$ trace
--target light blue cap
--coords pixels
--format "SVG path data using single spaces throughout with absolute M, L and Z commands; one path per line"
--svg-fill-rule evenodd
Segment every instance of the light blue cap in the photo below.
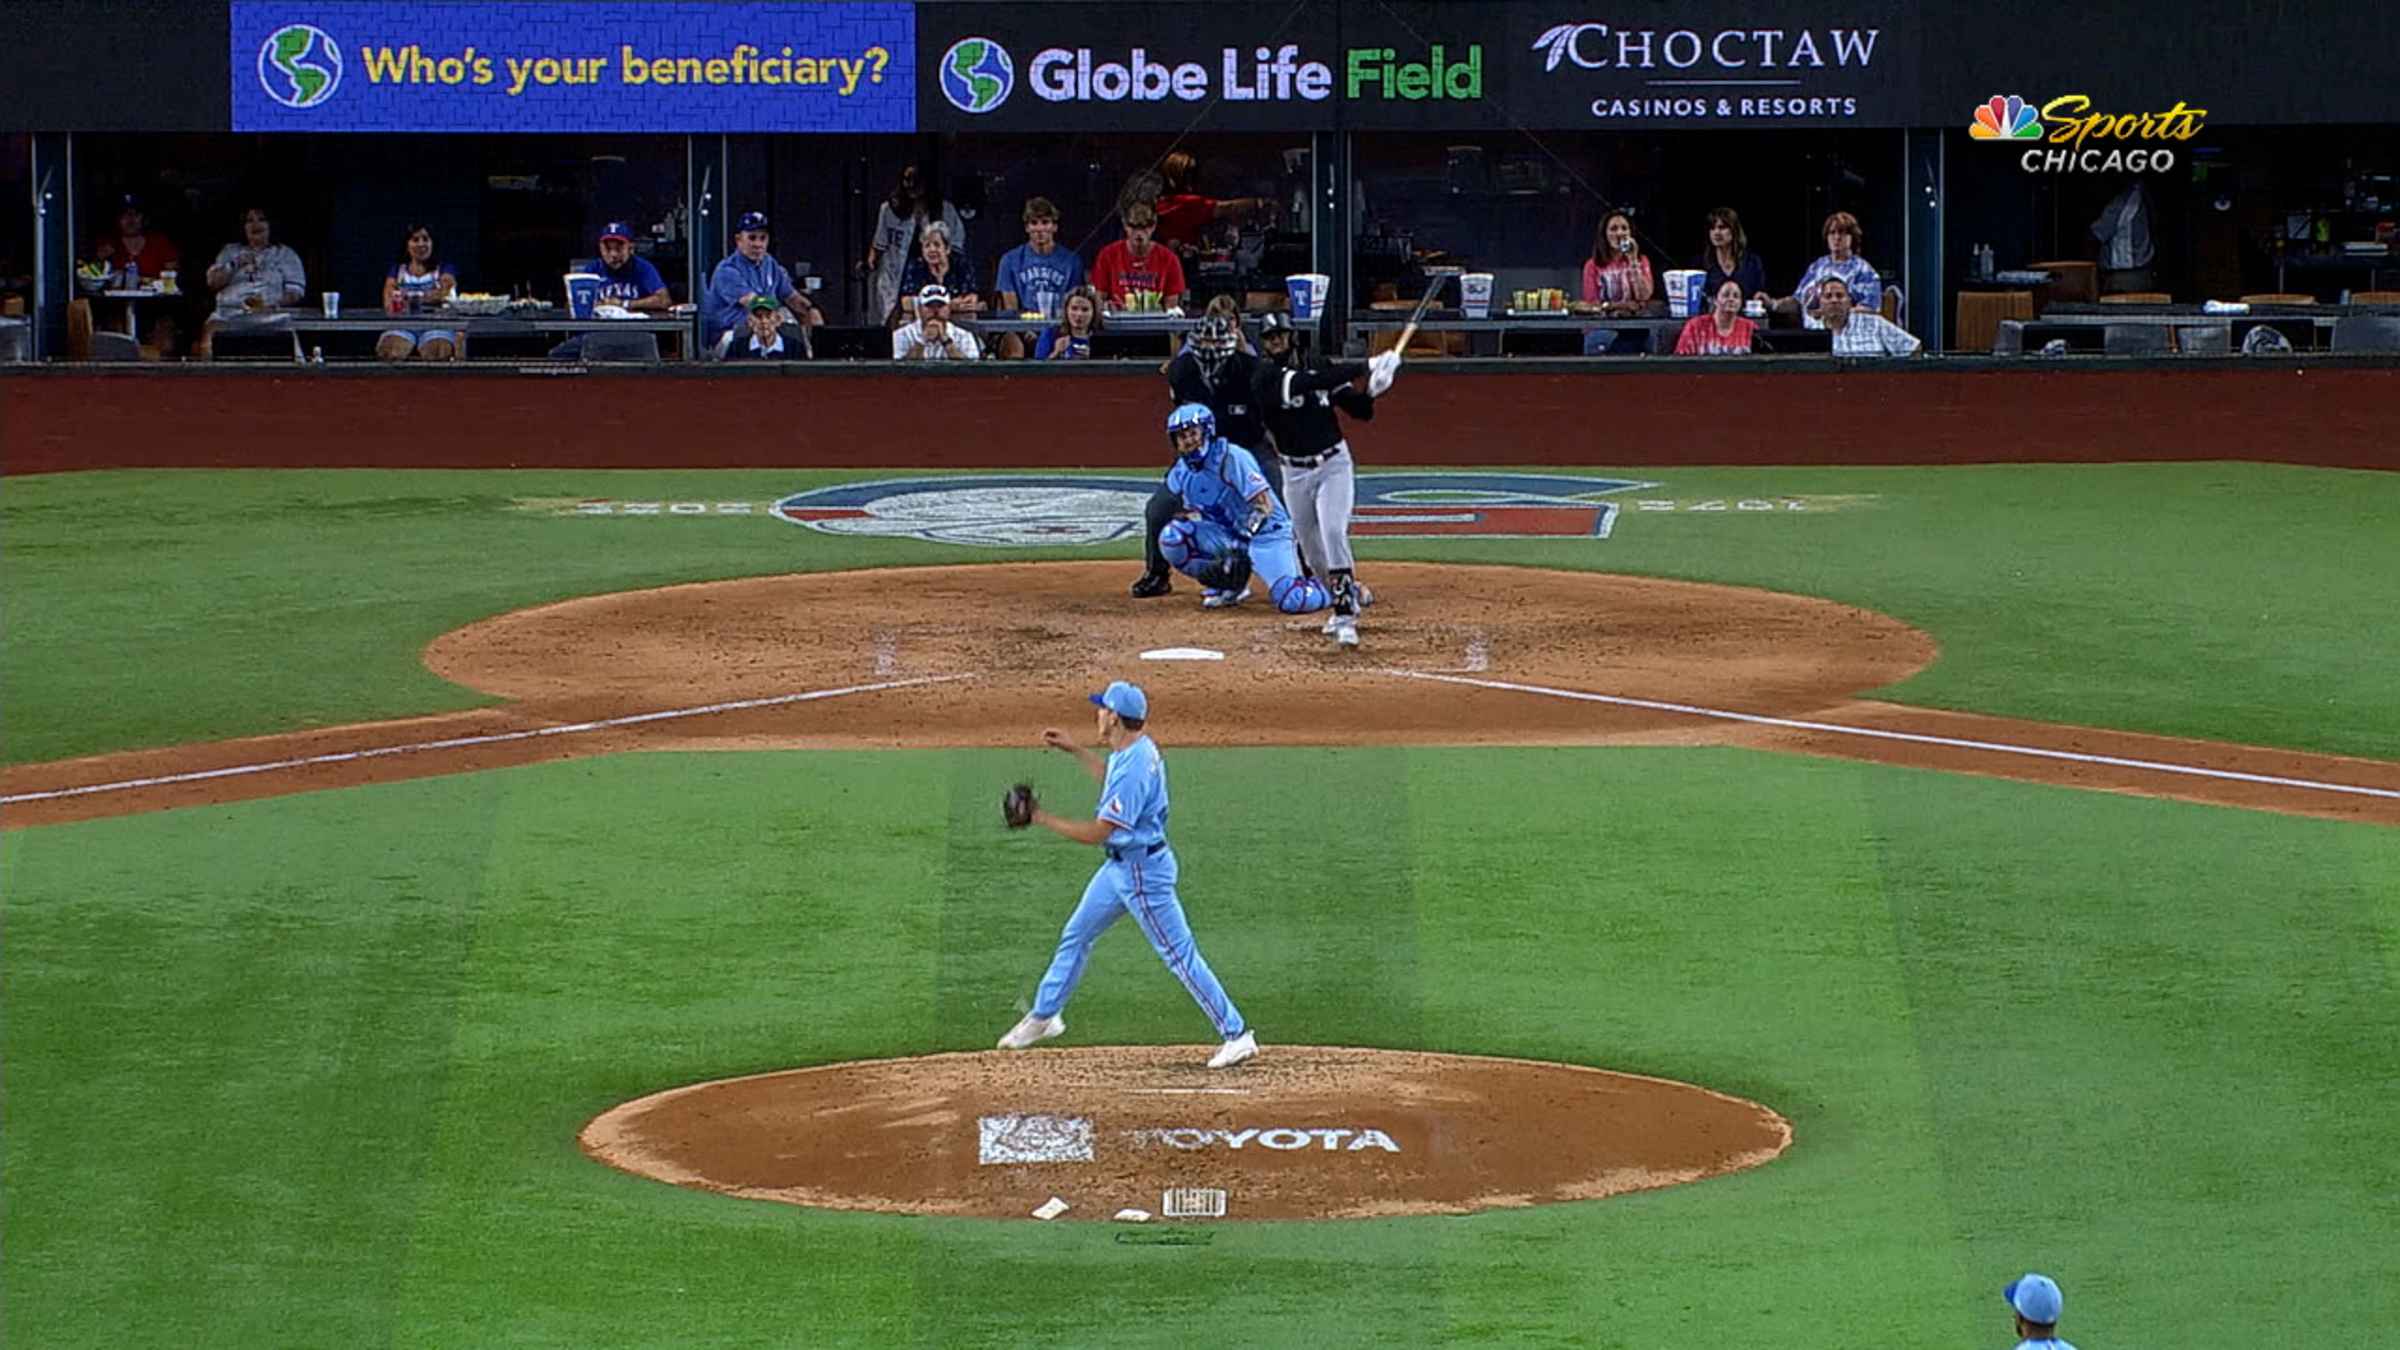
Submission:
M 2063 1295 L 2057 1283 L 2049 1277 L 2036 1273 L 2028 1273 L 2004 1286 L 2004 1297 L 2018 1314 L 2031 1323 L 2050 1325 L 2059 1322 L 2063 1309 Z
M 1115 713 L 1121 718 L 1133 720 L 1147 720 L 1147 701 L 1145 693 L 1139 686 L 1121 680 L 1111 683 L 1103 692 L 1090 695 L 1090 701 Z

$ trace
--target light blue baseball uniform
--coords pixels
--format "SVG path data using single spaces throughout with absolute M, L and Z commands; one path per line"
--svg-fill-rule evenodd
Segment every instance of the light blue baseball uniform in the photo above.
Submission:
M 1283 613 L 1308 613 L 1328 607 L 1333 599 L 1323 584 L 1304 575 L 1290 517 L 1250 451 L 1219 436 L 1206 444 L 1198 466 L 1179 456 L 1169 470 L 1165 483 L 1199 519 L 1171 522 L 1160 534 L 1161 555 L 1174 567 L 1200 580 L 1217 560 L 1246 550 L 1253 572 L 1267 583 L 1270 596 Z M 1250 501 L 1262 492 L 1268 493 L 1269 515 L 1254 533 L 1245 535 L 1244 527 L 1253 511 Z
M 1037 991 L 1032 1013 L 1039 1018 L 1059 1015 L 1082 978 L 1091 947 L 1121 914 L 1129 915 L 1160 957 L 1227 1041 L 1242 1036 L 1247 1026 L 1197 947 L 1176 892 L 1177 862 L 1166 840 L 1169 793 L 1163 759 L 1154 742 L 1145 734 L 1109 755 L 1096 816 L 1114 827 L 1106 839 L 1106 856 L 1063 929 L 1056 953 Z

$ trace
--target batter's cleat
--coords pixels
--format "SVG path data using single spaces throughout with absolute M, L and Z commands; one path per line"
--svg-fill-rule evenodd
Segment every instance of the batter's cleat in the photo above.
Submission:
M 1328 637 L 1336 636 L 1343 621 L 1343 616 L 1336 612 L 1329 612 L 1328 616 L 1321 629 L 1322 634 Z
M 1136 599 L 1154 598 L 1172 593 L 1173 587 L 1171 577 L 1163 573 L 1146 573 L 1130 586 L 1130 595 Z
M 1239 592 L 1212 589 L 1204 590 L 1202 602 L 1203 607 L 1209 609 L 1218 609 L 1236 606 L 1245 602 L 1253 597 L 1254 589 L 1246 584 Z
M 1334 633 L 1338 645 L 1348 648 L 1356 648 L 1361 644 L 1355 618 L 1344 618 Z
M 1257 1056 L 1259 1048 L 1253 1032 L 1246 1031 L 1240 1036 L 1225 1042 L 1207 1064 L 1208 1069 L 1219 1070 L 1233 1067 Z
M 1062 1016 L 1040 1017 L 1029 1013 L 998 1041 L 997 1048 L 1005 1050 L 1022 1050 L 1039 1042 L 1062 1035 L 1066 1027 Z

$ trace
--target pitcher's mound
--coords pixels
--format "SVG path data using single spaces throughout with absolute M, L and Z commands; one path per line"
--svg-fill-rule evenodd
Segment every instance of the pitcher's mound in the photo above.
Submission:
M 1173 1217 L 1312 1219 L 1451 1213 L 1589 1199 L 1693 1181 L 1766 1163 L 1790 1144 L 1790 1125 L 1769 1108 L 1696 1086 L 1563 1064 L 1432 1053 L 1270 1045 L 1260 1058 L 1229 1072 L 1206 1071 L 1207 1048 L 1102 1047 L 960 1054 L 849 1063 L 693 1085 L 630 1101 L 594 1119 L 581 1134 L 587 1153 L 624 1170 L 680 1185 L 825 1208 L 1018 1219 L 1059 1197 L 1065 1219 L 1108 1219 L 1127 1208 Z

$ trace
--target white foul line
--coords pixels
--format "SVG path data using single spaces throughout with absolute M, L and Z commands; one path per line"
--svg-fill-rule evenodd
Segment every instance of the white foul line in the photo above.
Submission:
M 1125 1092 L 1138 1094 L 1223 1095 L 1250 1095 L 1250 1089 L 1201 1087 L 1197 1088 L 1177 1088 L 1173 1087 L 1155 1088 L 1132 1087 L 1120 1089 Z
M 29 802 L 225 778 L 316 765 L 338 763 L 433 750 L 452 749 L 562 735 L 725 712 L 785 705 L 971 678 L 964 674 L 922 677 L 718 703 L 529 729 L 380 747 L 74 787 L 0 796 L 0 804 Z
M 1383 674 L 1719 719 L 1750 724 L 2051 759 L 2190 776 L 2400 800 L 2400 790 L 2387 789 L 2233 771 L 2164 762 L 2048 749 L 2004 743 L 1840 725 L 1751 714 L 1675 703 L 1428 672 L 1387 668 Z

